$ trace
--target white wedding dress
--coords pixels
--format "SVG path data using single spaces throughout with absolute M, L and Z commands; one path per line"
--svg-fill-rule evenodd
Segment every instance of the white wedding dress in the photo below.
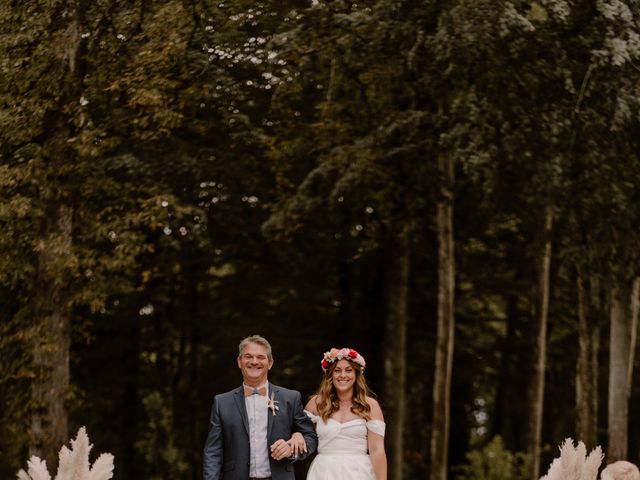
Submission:
M 372 420 L 356 419 L 342 423 L 329 418 L 326 423 L 321 417 L 305 411 L 315 424 L 318 437 L 318 452 L 309 469 L 306 480 L 375 480 L 374 470 L 368 451 L 367 437 L 369 430 L 384 437 L 385 423 L 379 420 Z

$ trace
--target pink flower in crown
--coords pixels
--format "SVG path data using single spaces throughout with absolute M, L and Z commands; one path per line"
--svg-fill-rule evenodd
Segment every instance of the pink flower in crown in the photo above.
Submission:
M 356 350 L 349 348 L 344 348 L 340 349 L 332 348 L 323 354 L 323 359 L 321 362 L 322 371 L 326 372 L 330 364 L 343 359 L 347 359 L 359 365 L 362 371 L 365 369 L 366 365 L 365 359 Z

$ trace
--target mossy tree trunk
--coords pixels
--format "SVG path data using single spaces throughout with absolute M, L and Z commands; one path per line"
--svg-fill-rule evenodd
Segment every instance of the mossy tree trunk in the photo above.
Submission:
M 68 181 L 77 165 L 77 154 L 72 146 L 82 121 L 75 116 L 82 93 L 83 61 L 84 52 L 82 35 L 86 5 L 83 1 L 59 2 L 51 12 L 48 36 L 51 55 L 61 66 L 49 93 L 55 96 L 55 109 L 44 117 L 42 148 L 43 167 L 46 171 L 47 183 L 40 185 L 39 200 L 43 206 L 43 216 L 37 248 L 37 272 L 32 305 L 32 357 L 34 374 L 31 387 L 31 410 L 29 440 L 29 453 L 45 459 L 52 470 L 57 461 L 58 450 L 68 441 L 68 413 L 67 404 L 70 382 L 69 352 L 71 341 L 72 286 L 77 276 L 78 264 L 73 245 L 74 195 Z

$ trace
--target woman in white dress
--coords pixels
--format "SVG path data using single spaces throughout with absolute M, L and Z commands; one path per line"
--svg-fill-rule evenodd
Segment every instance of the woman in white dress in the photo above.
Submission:
M 307 480 L 387 480 L 387 462 L 384 447 L 384 438 L 385 424 L 379 403 L 371 396 L 363 373 L 366 365 L 364 358 L 357 351 L 348 348 L 334 349 L 325 353 L 321 363 L 324 374 L 318 391 L 309 401 L 306 406 L 307 413 L 315 423 L 318 436 L 318 453 L 311 465 L 307 475 Z

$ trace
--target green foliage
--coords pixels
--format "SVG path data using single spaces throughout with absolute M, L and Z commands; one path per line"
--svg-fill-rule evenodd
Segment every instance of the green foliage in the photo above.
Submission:
M 150 479 L 157 480 L 178 480 L 184 477 L 185 473 L 188 469 L 185 459 L 185 452 L 176 445 L 174 438 L 173 413 L 160 392 L 152 392 L 143 399 L 144 406 L 148 424 L 136 445 L 136 450 L 140 456 L 146 463 Z
M 457 480 L 469 479 L 470 480 L 526 480 L 528 478 L 528 462 L 530 461 L 527 455 L 519 452 L 513 453 L 505 447 L 504 442 L 500 436 L 495 436 L 487 445 L 482 448 L 470 451 L 466 454 L 467 464 L 453 467 Z

